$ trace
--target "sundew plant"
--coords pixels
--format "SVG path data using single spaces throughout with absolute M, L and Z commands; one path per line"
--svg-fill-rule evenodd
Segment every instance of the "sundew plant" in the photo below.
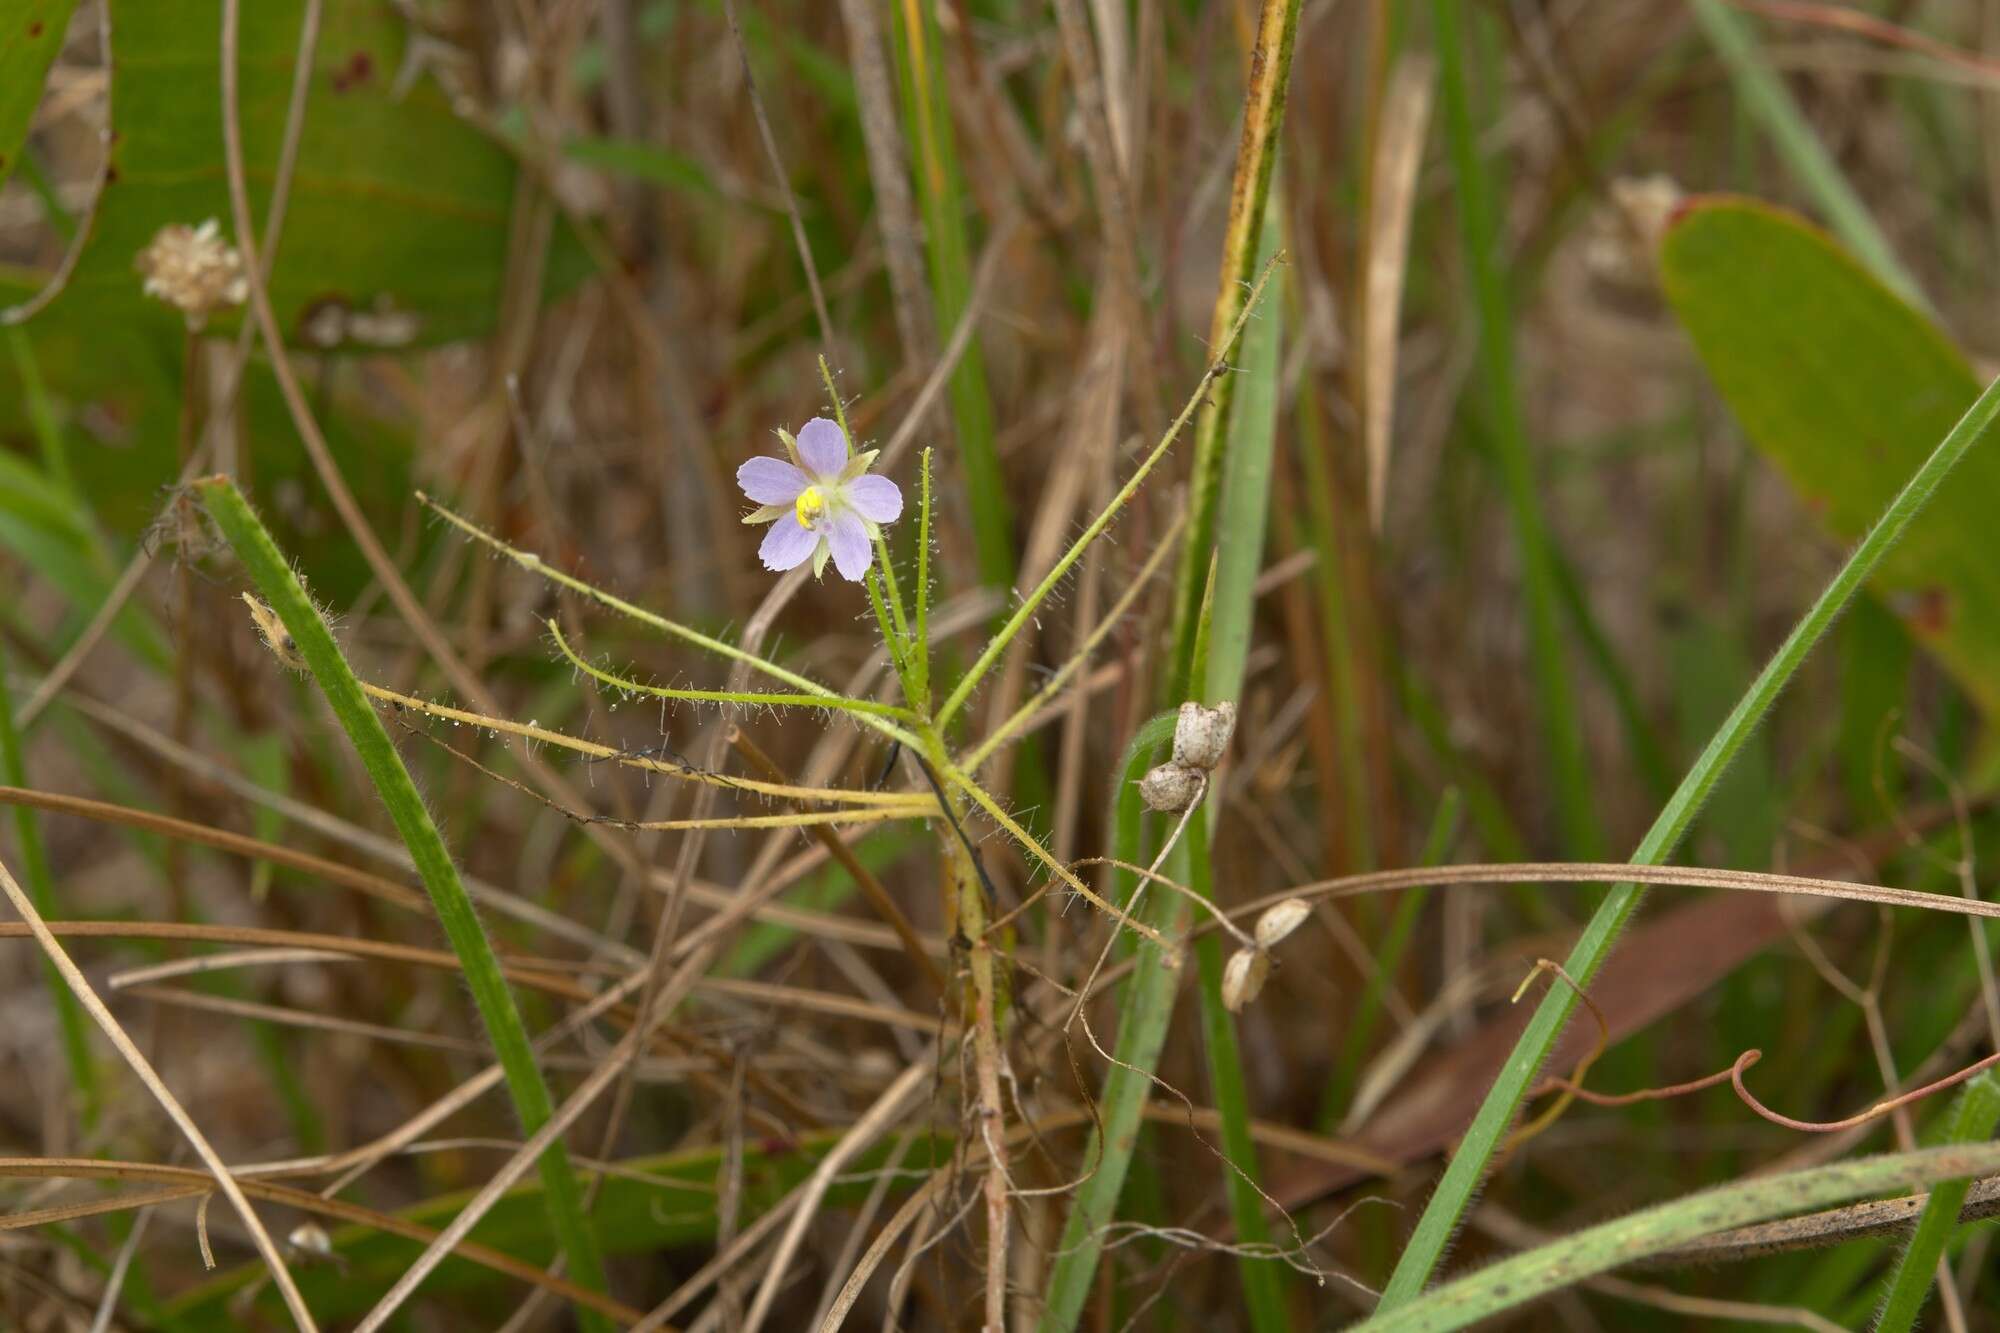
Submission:
M 1647 1 L 1594 5 L 1178 0 L 263 0 L 0 0 L 0 1040 L 0 1328 L 56 1332 L 1083 1329 L 2000 1328 L 2000 974 L 1995 968 L 2000 588 L 1992 576 L 2000 169 L 1992 7 Z

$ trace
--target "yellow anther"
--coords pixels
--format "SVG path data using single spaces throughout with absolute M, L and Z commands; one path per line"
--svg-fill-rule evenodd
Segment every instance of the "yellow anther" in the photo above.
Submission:
M 816 520 L 825 512 L 826 502 L 819 488 L 810 485 L 800 493 L 795 502 L 795 513 L 797 520 L 802 527 L 811 528 Z

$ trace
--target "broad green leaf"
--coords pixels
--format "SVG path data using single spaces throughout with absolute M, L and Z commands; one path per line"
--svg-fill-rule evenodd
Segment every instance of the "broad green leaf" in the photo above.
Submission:
M 0 184 L 4 184 L 19 160 L 40 98 L 48 71 L 62 45 L 76 0 L 0 0 Z
M 306 344 L 308 328 L 361 348 L 437 343 L 475 336 L 491 329 L 500 307 L 517 167 L 506 148 L 457 116 L 433 77 L 406 69 L 410 33 L 393 6 L 361 0 L 331 0 L 325 11 L 282 243 L 271 281 L 272 299 L 287 337 Z M 75 275 L 46 315 L 138 324 L 178 336 L 179 314 L 142 296 L 133 261 L 163 226 L 220 219 L 230 231 L 220 91 L 220 8 L 112 0 L 113 75 L 110 174 Z M 240 112 L 253 215 L 262 223 L 279 156 L 299 36 L 300 0 L 243 6 L 240 61 Z M 583 270 L 573 246 L 557 245 L 549 284 L 572 282 Z
M 1878 281 L 1820 231 L 1782 210 L 1744 200 L 1697 201 L 1670 225 L 1659 256 L 1665 293 L 1747 436 L 1781 469 L 1831 536 L 1843 542 L 1857 539 L 1977 395 L 1980 387 L 1964 357 L 1933 324 Z M 2000 714 L 2000 573 L 1990 555 L 1992 497 L 2000 493 L 2000 454 L 1975 450 L 1881 564 L 1868 584 L 1989 717 Z

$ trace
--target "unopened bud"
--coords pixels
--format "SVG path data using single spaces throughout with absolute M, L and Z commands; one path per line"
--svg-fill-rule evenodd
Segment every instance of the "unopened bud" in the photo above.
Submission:
M 1221 987 L 1223 1003 L 1230 1012 L 1239 1012 L 1257 997 L 1264 985 L 1270 970 L 1270 956 L 1261 949 L 1240 949 L 1227 961 Z
M 1232 733 L 1235 720 L 1235 704 L 1225 701 L 1210 708 L 1190 701 L 1181 705 L 1175 728 L 1173 744 L 1173 761 L 1202 770 L 1212 770 L 1221 762 Z
M 1311 912 L 1310 906 L 1303 898 L 1288 898 L 1274 905 L 1261 915 L 1256 924 L 1254 934 L 1259 949 L 1269 950 L 1295 930 Z
M 1142 779 L 1139 785 L 1142 798 L 1151 810 L 1179 814 L 1189 809 L 1199 797 L 1207 781 L 1201 771 L 1176 762 L 1171 762 L 1153 768 Z

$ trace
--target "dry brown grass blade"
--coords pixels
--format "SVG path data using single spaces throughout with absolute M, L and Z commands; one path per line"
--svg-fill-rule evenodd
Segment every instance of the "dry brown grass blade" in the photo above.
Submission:
M 1249 918 L 1290 897 L 1335 899 L 1426 886 L 1494 886 L 1513 883 L 1606 883 L 1623 882 L 1690 888 L 1713 888 L 1769 894 L 1791 894 L 2000 919 L 2000 903 L 1820 877 L 1690 866 L 1648 866 L 1619 862 L 1526 862 L 1407 868 L 1367 873 L 1320 881 L 1268 895 L 1228 909 L 1231 918 Z M 1197 932 L 1214 928 L 1213 922 L 1196 926 Z
M 819 824 L 811 827 L 811 833 L 834 861 L 839 864 L 905 945 L 907 955 L 936 990 L 941 993 L 947 988 L 943 972 L 932 958 L 917 930 L 889 892 L 830 826 Z M 789 776 L 739 727 L 732 726 L 727 733 L 728 742 L 752 767 L 773 783 L 786 784 Z
M 53 934 L 4 863 L 0 861 L 0 886 L 64 983 L 188 1141 L 241 1218 L 298 1328 L 313 1333 L 316 1327 L 274 1241 L 251 1206 L 244 1191 L 194 1121 L 127 1034 Z
M 934 1073 L 927 1062 L 913 1062 L 886 1088 L 871 1107 L 825 1155 L 799 1193 L 799 1200 L 743 1322 L 741 1333 L 757 1333 L 768 1314 L 817 1210 L 817 1205 L 847 1162 L 882 1136 L 905 1111 Z M 660 1328 L 659 1323 L 642 1323 L 633 1333 Z
M 535 1166 L 544 1151 L 604 1092 L 630 1069 L 646 1030 L 635 1026 L 577 1089 L 557 1107 L 553 1115 L 482 1187 L 445 1229 L 430 1239 L 422 1255 L 411 1264 L 355 1328 L 355 1333 L 376 1333 L 445 1257 L 462 1251 L 470 1231 L 514 1184 Z M 604 1298 L 607 1304 L 618 1306 L 614 1317 L 628 1326 L 641 1317 L 639 1312 Z M 551 1284 L 561 1279 L 546 1275 Z M 592 1301 L 593 1308 L 606 1308 Z
M 192 1168 L 99 1159 L 55 1158 L 0 1158 L 0 1177 L 125 1180 L 158 1183 L 174 1189 L 131 1194 L 80 1205 L 102 1212 L 169 1202 L 178 1197 L 194 1198 L 213 1191 L 218 1181 L 208 1173 Z M 266 1180 L 246 1177 L 239 1179 L 243 1191 L 265 1201 L 345 1223 L 357 1224 L 427 1245 L 441 1233 L 429 1227 L 359 1205 Z M 577 1286 L 503 1252 L 473 1241 L 455 1246 L 456 1256 L 553 1292 L 628 1325 L 640 1318 L 640 1312 L 605 1296 Z M 46 1211 L 0 1217 L 0 1230 L 62 1220 Z
M 96 799 L 0 785 L 0 804 L 22 805 L 48 811 L 136 829 L 297 870 L 355 890 L 413 912 L 428 913 L 429 904 L 422 894 L 405 885 L 279 844 L 206 825 Z
M 96 700 L 70 695 L 65 704 L 101 726 L 155 753 L 179 769 L 213 783 L 294 823 L 379 861 L 416 873 L 407 848 L 319 809 L 266 789 Z M 560 939 L 632 966 L 645 960 L 642 954 L 494 884 L 466 874 L 466 890 L 479 904 Z M 827 937 L 869 949 L 900 949 L 901 944 L 889 928 L 775 903 L 759 903 L 747 912 L 750 917 L 815 937 Z M 745 907 L 741 892 L 703 881 L 689 881 L 688 899 L 707 910 L 738 914 Z M 774 895 L 826 864 L 825 849 L 810 847 L 774 871 L 771 888 Z M 990 598 L 983 595 L 969 601 L 968 624 L 987 620 Z M 650 871 L 650 883 L 661 890 L 671 881 L 669 871 Z M 944 956 L 944 941 L 925 939 L 926 950 Z
M 1374 163 L 1368 225 L 1363 324 L 1359 354 L 1363 379 L 1363 429 L 1371 526 L 1380 534 L 1385 511 L 1399 344 L 1398 334 L 1418 174 L 1421 166 L 1435 76 L 1435 62 L 1425 53 L 1408 53 L 1400 58 L 1392 74 L 1384 101 Z

